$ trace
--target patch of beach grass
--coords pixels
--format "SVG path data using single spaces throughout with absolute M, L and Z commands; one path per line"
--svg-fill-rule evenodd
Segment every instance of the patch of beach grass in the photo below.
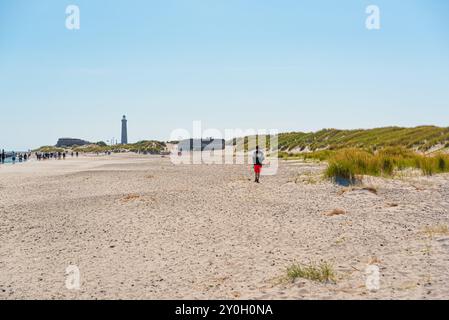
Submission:
M 403 148 L 386 148 L 375 152 L 358 149 L 346 149 L 338 151 L 328 159 L 328 167 L 325 172 L 325 176 L 334 180 L 341 179 L 345 179 L 349 181 L 354 181 L 356 177 L 366 175 L 373 176 L 392 177 L 402 170 L 411 169 L 419 169 L 425 175 L 429 176 L 439 173 L 449 172 L 449 155 L 445 154 L 426 155 L 417 153 Z
M 346 237 L 342 236 L 342 237 L 336 240 L 335 243 L 335 244 L 339 245 L 345 243 L 347 241 Z
M 439 224 L 441 225 L 429 226 L 425 227 L 423 231 L 423 232 L 431 238 L 435 237 L 433 236 L 449 235 L 449 228 L 447 225 Z
M 303 264 L 293 264 L 287 268 L 287 280 L 293 281 L 299 278 L 306 279 L 318 282 L 325 283 L 331 282 L 336 283 L 336 274 L 333 267 L 330 263 L 326 262 L 322 262 L 318 264 L 301 265 Z

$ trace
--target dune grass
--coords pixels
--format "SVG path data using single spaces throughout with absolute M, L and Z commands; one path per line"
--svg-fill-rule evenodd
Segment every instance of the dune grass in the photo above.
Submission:
M 428 176 L 439 173 L 449 172 L 449 155 L 445 154 L 427 155 L 420 154 L 403 148 L 394 148 L 390 147 L 374 152 L 358 149 L 347 149 L 341 150 L 332 155 L 328 159 L 328 167 L 325 173 L 326 177 L 331 178 L 342 178 L 352 180 L 357 176 L 364 175 L 390 177 L 394 175 L 396 171 L 409 168 L 421 170 L 423 174 Z
M 444 128 L 432 126 L 420 126 L 412 128 L 389 127 L 370 129 L 343 130 L 333 129 L 325 129 L 315 132 L 305 133 L 301 132 L 281 133 L 279 136 L 279 150 L 287 152 L 294 150 L 297 152 L 310 151 L 314 151 L 322 149 L 333 150 L 338 150 L 348 148 L 368 148 L 374 150 L 389 147 L 404 147 L 408 149 L 417 149 L 424 152 L 437 145 L 449 147 L 449 128 Z
M 33 150 L 33 152 L 40 152 L 45 153 L 58 152 L 62 152 L 67 151 L 63 148 L 61 148 L 53 146 L 43 146 L 37 149 Z
M 306 160 L 311 159 L 328 162 L 328 167 L 325 172 L 325 177 L 335 180 L 338 179 L 346 179 L 353 182 L 357 181 L 356 177 L 366 175 L 373 176 L 392 177 L 406 169 L 413 169 L 420 170 L 423 175 L 429 176 L 440 173 L 445 173 L 449 172 L 449 154 L 440 153 L 436 153 L 428 155 L 411 150 L 404 147 L 388 147 L 376 150 L 372 150 L 359 148 L 350 148 L 338 150 L 322 150 L 313 152 L 296 154 L 285 152 L 279 152 L 280 158 L 287 160 L 298 159 Z
M 144 141 L 140 141 L 136 143 L 129 144 L 107 145 L 94 144 L 78 147 L 73 148 L 74 151 L 84 152 L 91 153 L 97 153 L 95 152 L 101 153 L 109 151 L 112 152 L 120 152 L 124 150 L 132 152 L 145 152 L 157 154 L 166 149 L 166 143 L 152 140 Z
M 329 282 L 336 282 L 336 275 L 333 267 L 330 263 L 326 262 L 322 262 L 319 264 L 312 264 L 306 265 L 298 264 L 294 264 L 287 268 L 287 279 L 294 282 L 297 278 L 301 278 L 310 280 L 324 283 Z
M 317 151 L 305 153 L 295 153 L 282 151 L 278 152 L 278 156 L 280 159 L 289 160 L 311 160 L 324 161 L 328 159 L 336 153 L 336 151 L 330 150 L 319 150 L 321 151 Z
M 60 148 L 49 146 L 40 147 L 40 148 L 32 151 L 39 152 L 58 152 L 71 151 L 85 153 L 93 153 L 116 152 L 128 151 L 133 152 L 145 152 L 153 154 L 158 154 L 166 150 L 166 144 L 163 142 L 152 140 L 144 140 L 136 143 L 127 144 L 107 145 L 103 141 L 82 146 L 75 146 L 64 148 Z

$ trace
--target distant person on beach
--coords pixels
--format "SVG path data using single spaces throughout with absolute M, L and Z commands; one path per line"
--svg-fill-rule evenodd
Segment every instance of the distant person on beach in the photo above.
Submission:
M 256 150 L 253 154 L 253 166 L 255 174 L 255 181 L 256 183 L 260 183 L 259 178 L 260 180 L 260 175 L 264 159 L 264 155 L 262 151 L 259 150 L 259 146 L 256 146 Z
M 76 157 L 80 156 L 79 155 L 78 150 L 76 153 Z
M 1 163 L 4 163 L 5 161 L 5 157 L 6 159 L 4 148 L 1 153 L 1 155 L 0 159 Z

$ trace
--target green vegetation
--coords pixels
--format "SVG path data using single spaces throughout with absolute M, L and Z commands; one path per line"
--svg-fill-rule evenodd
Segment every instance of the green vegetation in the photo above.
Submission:
M 328 162 L 328 167 L 325 174 L 329 178 L 342 178 L 352 180 L 359 175 L 383 176 L 392 177 L 396 171 L 409 168 L 421 170 L 424 175 L 432 175 L 438 173 L 449 172 L 449 155 L 444 154 L 428 155 L 419 154 L 404 148 L 386 148 L 375 152 L 358 149 L 344 149 L 329 155 Z
M 311 160 L 324 161 L 328 159 L 333 155 L 335 154 L 335 151 L 329 150 L 320 150 L 322 151 L 308 152 L 300 153 L 296 153 L 281 151 L 278 153 L 278 157 L 282 159 L 289 160 L 301 159 L 302 160 Z
M 59 148 L 52 146 L 47 146 L 41 147 L 33 151 L 36 152 L 60 152 L 69 151 L 85 153 L 94 153 L 117 152 L 141 152 L 153 154 L 159 154 L 166 150 L 166 145 L 164 142 L 156 141 L 148 141 L 144 140 L 133 144 L 119 145 L 108 145 L 102 141 L 92 144 L 81 146 L 75 146 L 64 148 Z
M 294 264 L 287 268 L 287 280 L 293 281 L 298 278 L 301 278 L 325 283 L 326 282 L 336 282 L 336 276 L 333 267 L 330 263 L 322 262 L 318 265 L 314 264 L 304 265 L 298 264 Z
M 413 128 L 389 127 L 370 129 L 343 130 L 333 129 L 324 129 L 317 132 L 305 133 L 301 132 L 279 133 L 278 140 L 279 157 L 283 159 L 313 159 L 322 161 L 327 159 L 337 151 L 344 149 L 362 149 L 371 152 L 391 147 L 402 148 L 424 153 L 436 150 L 449 149 L 449 127 L 445 128 L 433 126 L 421 126 Z M 248 136 L 240 138 L 235 138 L 227 142 L 228 145 L 232 144 L 240 150 L 248 150 Z M 251 136 L 251 138 L 256 138 L 256 144 L 265 145 L 266 149 L 270 147 L 270 136 L 266 135 L 264 141 L 259 141 L 262 136 Z
M 355 182 L 356 176 L 365 175 L 391 177 L 398 171 L 406 169 L 418 169 L 425 175 L 431 175 L 439 173 L 449 172 L 449 155 L 442 153 L 445 149 L 449 148 L 449 128 L 443 128 L 432 126 L 422 126 L 413 128 L 390 127 L 364 130 L 347 130 L 327 129 L 312 133 L 287 133 L 279 135 L 279 157 L 283 159 L 295 159 L 327 161 L 328 165 L 325 175 L 329 178 L 335 179 L 342 178 Z
M 267 149 L 269 149 L 271 140 L 270 135 L 254 135 L 252 136 L 247 136 L 240 138 L 235 138 L 231 140 L 228 141 L 227 145 L 231 145 L 235 146 L 238 151 L 248 151 L 249 144 L 248 143 L 249 138 L 253 139 L 252 140 L 251 143 L 255 145 L 251 145 L 251 149 L 254 149 L 256 145 L 260 145 L 262 148 L 262 146 Z
M 424 152 L 435 146 L 449 147 L 449 128 L 443 128 L 432 126 L 422 126 L 413 128 L 389 127 L 364 130 L 363 129 L 353 130 L 348 130 L 326 129 L 312 133 L 308 133 L 296 132 L 279 134 L 279 150 L 287 152 L 295 150 L 295 152 L 310 151 L 315 151 L 324 149 L 329 150 L 336 150 L 348 148 L 362 148 L 374 151 L 381 148 L 390 147 L 402 147 Z
M 65 150 L 64 148 L 60 148 L 53 146 L 43 146 L 37 149 L 33 150 L 33 152 L 50 153 L 60 152 L 64 152 Z
M 166 144 L 163 142 L 151 140 L 149 141 L 145 140 L 132 144 L 121 144 L 109 146 L 100 142 L 99 143 L 83 146 L 77 146 L 72 148 L 74 151 L 90 153 L 116 152 L 124 152 L 128 151 L 133 152 L 144 152 L 152 154 L 158 154 L 166 150 Z

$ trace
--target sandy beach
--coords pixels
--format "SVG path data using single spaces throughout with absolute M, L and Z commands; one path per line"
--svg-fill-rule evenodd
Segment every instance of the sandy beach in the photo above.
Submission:
M 400 179 L 371 178 L 363 187 L 348 189 L 321 178 L 324 164 L 281 161 L 277 176 L 262 177 L 262 184 L 254 184 L 250 165 L 173 165 L 168 157 L 122 154 L 110 156 L 70 158 L 66 160 L 32 161 L 22 164 L 0 165 L 0 299 L 449 299 L 449 234 L 435 231 L 449 224 L 449 174 L 429 177 L 409 176 Z M 321 283 L 303 279 L 285 281 L 286 268 L 294 263 L 327 261 L 333 264 L 337 277 L 336 283 Z M 380 269 L 380 289 L 372 292 L 365 287 L 366 267 L 374 264 Z M 66 289 L 66 267 L 75 265 L 80 269 L 81 283 L 79 290 Z M 343 211 L 336 215 L 326 214 L 335 209 Z

